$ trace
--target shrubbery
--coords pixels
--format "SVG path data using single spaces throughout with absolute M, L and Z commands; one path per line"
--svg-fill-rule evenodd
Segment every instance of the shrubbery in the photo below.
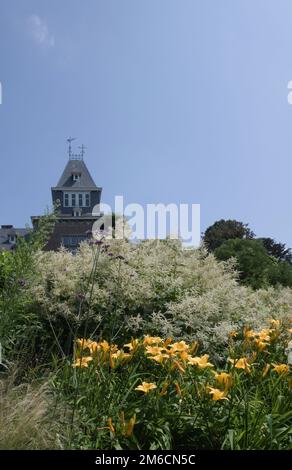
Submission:
M 53 441 L 63 448 L 177 448 L 187 444 L 200 448 L 289 448 L 291 429 L 291 379 L 285 351 L 289 338 L 292 307 L 292 289 L 282 287 L 272 287 L 256 290 L 238 283 L 238 276 L 232 260 L 220 262 L 203 248 L 196 250 L 183 248 L 177 240 L 151 241 L 135 244 L 124 241 L 99 239 L 84 243 L 74 255 L 63 249 L 57 252 L 40 252 L 38 243 L 20 244 L 14 253 L 0 253 L 0 339 L 3 351 L 2 380 L 6 380 L 6 366 L 13 362 L 18 364 L 17 383 L 29 383 L 36 378 L 49 384 L 50 398 L 63 408 L 63 439 L 56 435 Z M 277 322 L 267 325 L 267 318 L 275 318 Z M 157 348 L 155 357 L 148 348 Z M 76 342 L 78 338 L 86 338 L 86 342 Z

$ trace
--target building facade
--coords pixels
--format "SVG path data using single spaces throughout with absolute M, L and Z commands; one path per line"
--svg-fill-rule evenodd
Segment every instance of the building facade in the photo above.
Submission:
M 9 251 L 14 249 L 19 238 L 27 238 L 29 235 L 29 231 L 28 229 L 20 228 L 16 228 L 15 229 L 13 225 L 1 225 L 0 232 L 0 250 Z
M 76 250 L 80 243 L 88 237 L 92 230 L 93 224 L 100 216 L 98 213 L 93 216 L 93 208 L 100 204 L 102 188 L 96 185 L 83 159 L 83 153 L 80 155 L 73 155 L 69 151 L 69 159 L 61 176 L 56 186 L 51 188 L 53 205 L 57 206 L 57 218 L 53 233 L 45 248 L 47 250 L 55 250 L 62 246 L 71 251 Z M 31 219 L 35 229 L 41 216 L 32 216 Z
M 68 139 L 69 145 L 69 159 L 61 176 L 56 186 L 51 188 L 52 198 L 53 205 L 57 207 L 56 222 L 53 232 L 44 250 L 56 250 L 62 246 L 72 251 L 76 250 L 80 243 L 91 235 L 94 222 L 100 218 L 101 214 L 94 212 L 94 208 L 97 208 L 100 203 L 102 188 L 96 185 L 83 159 L 84 153 L 84 147 L 82 146 L 81 154 L 73 155 L 71 149 L 71 141 L 74 139 Z M 0 229 L 0 250 L 13 250 L 17 243 L 18 238 L 25 238 L 29 237 L 30 230 L 22 228 L 14 228 L 13 225 L 2 225 Z M 42 216 L 31 216 L 33 228 L 37 228 L 39 221 Z

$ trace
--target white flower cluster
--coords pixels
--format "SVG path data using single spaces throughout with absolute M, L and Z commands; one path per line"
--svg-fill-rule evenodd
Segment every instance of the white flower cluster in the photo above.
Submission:
M 280 319 L 292 315 L 292 290 L 288 288 L 260 290 L 254 291 L 237 283 L 237 275 L 231 263 L 219 262 L 202 248 L 196 250 L 184 249 L 178 240 L 147 241 L 135 244 L 122 240 L 104 240 L 101 244 L 91 246 L 84 242 L 75 256 L 63 249 L 57 252 L 39 252 L 36 259 L 37 275 L 30 288 L 40 314 L 49 317 L 51 321 L 63 318 L 69 326 L 90 318 L 92 327 L 104 332 L 113 319 L 114 330 L 137 336 L 145 332 L 189 340 L 196 339 L 206 348 L 216 347 L 218 351 L 225 345 L 229 332 L 244 322 L 256 327 L 264 324 L 266 318 L 275 315 Z

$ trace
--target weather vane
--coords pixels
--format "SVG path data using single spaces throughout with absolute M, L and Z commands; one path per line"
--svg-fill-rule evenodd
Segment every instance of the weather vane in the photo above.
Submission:
M 69 145 L 68 150 L 69 158 L 73 157 L 72 156 L 72 149 L 71 145 L 72 141 L 76 140 L 76 138 L 70 137 L 67 140 L 67 141 Z
M 85 155 L 85 150 L 87 147 L 82 144 L 82 145 L 78 147 L 81 151 L 80 154 L 80 155 L 83 160 L 84 153 Z
M 83 155 L 84 157 L 86 147 L 82 144 L 82 145 L 78 147 L 81 151 L 79 154 L 76 154 L 72 153 L 72 147 L 71 145 L 72 141 L 76 140 L 76 138 L 70 137 L 67 139 L 68 145 L 68 149 L 69 159 L 72 160 L 83 160 Z

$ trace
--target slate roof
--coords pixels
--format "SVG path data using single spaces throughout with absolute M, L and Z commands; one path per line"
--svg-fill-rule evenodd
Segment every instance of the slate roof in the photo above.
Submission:
M 55 189 L 58 188 L 68 188 L 76 189 L 80 188 L 97 189 L 97 187 L 91 176 L 87 167 L 83 160 L 72 160 L 74 159 L 68 161 L 60 179 L 59 180 Z M 73 173 L 81 173 L 79 180 L 75 181 L 71 178 Z
M 9 237 L 10 235 L 14 235 L 17 237 L 27 237 L 29 234 L 29 230 L 28 230 L 24 228 L 15 228 L 12 226 L 7 226 L 9 225 L 0 227 L 0 249 L 10 250 L 14 248 L 15 244 L 9 242 Z

